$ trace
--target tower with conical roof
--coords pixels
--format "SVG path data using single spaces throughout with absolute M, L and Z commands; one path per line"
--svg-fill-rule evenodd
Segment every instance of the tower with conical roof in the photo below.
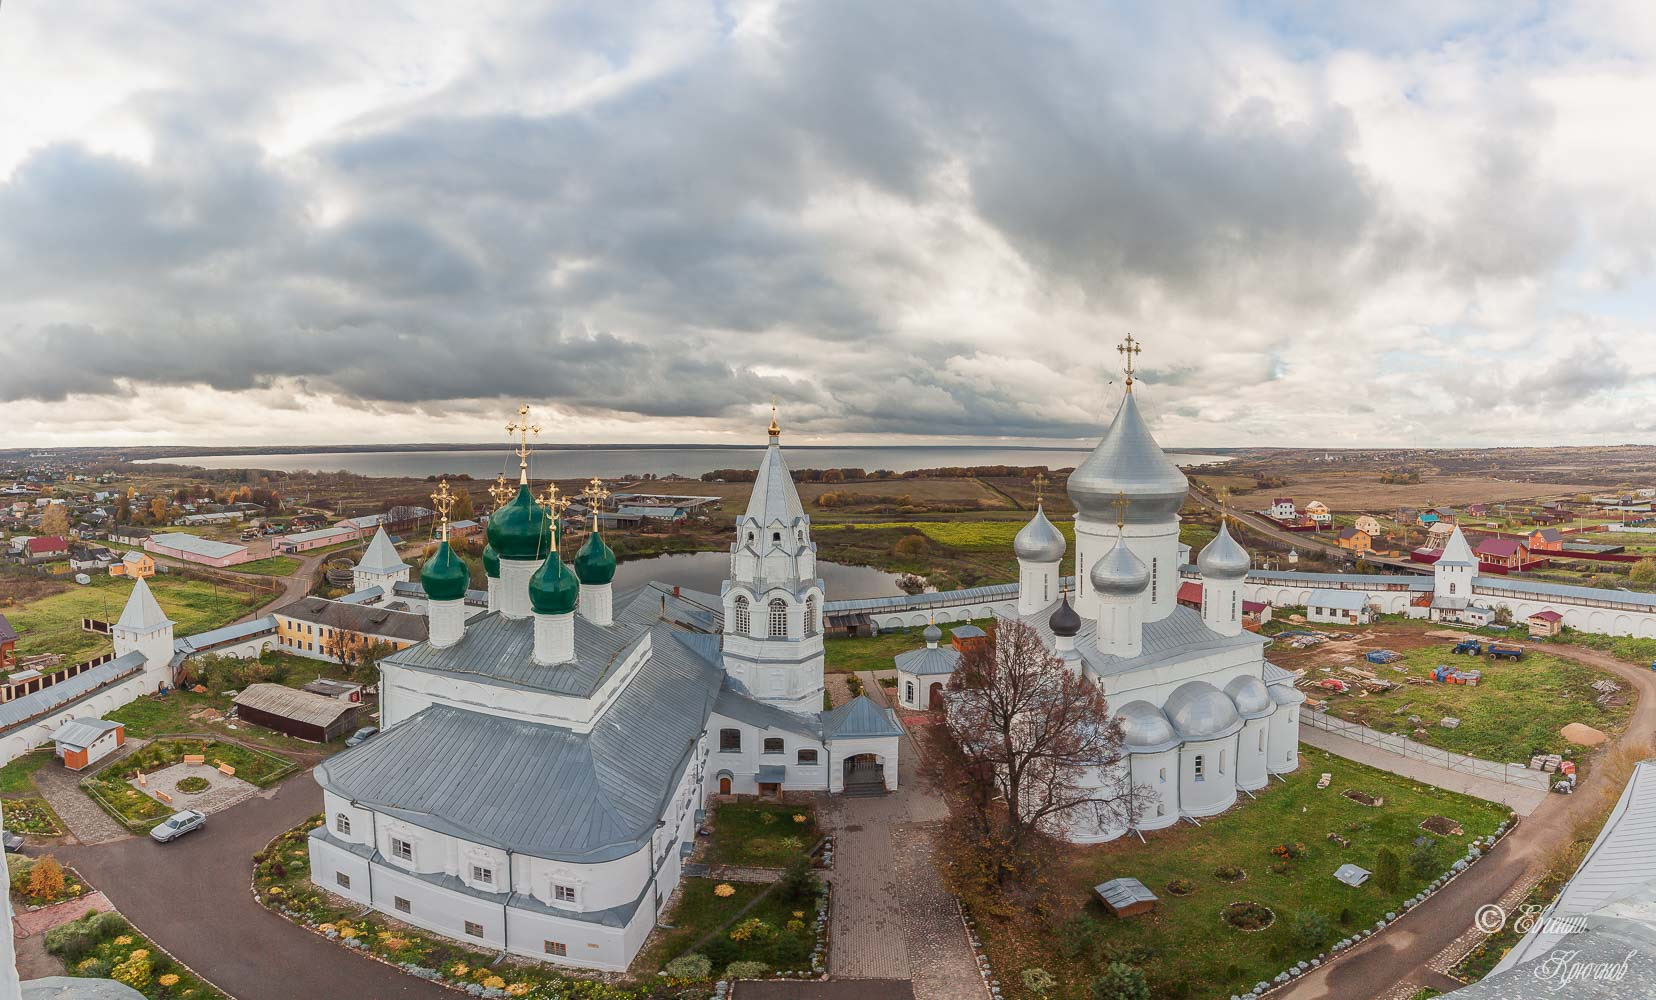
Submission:
M 153 676 L 157 684 L 164 682 L 170 685 L 172 680 L 170 663 L 174 653 L 173 622 L 164 614 L 144 579 L 139 577 L 136 582 L 121 615 L 110 631 L 116 657 L 135 652 L 142 654 L 146 660 L 145 673 Z
M 1221 516 L 1221 527 L 1218 535 L 1202 549 L 1197 561 L 1202 583 L 1202 617 L 1209 628 L 1222 635 L 1233 636 L 1242 632 L 1241 603 L 1241 586 L 1250 567 L 1250 559 L 1247 553 L 1228 531 L 1228 523 Z
M 1143 617 L 1144 622 L 1160 621 L 1174 610 L 1178 585 L 1180 512 L 1189 487 L 1185 476 L 1168 458 L 1151 435 L 1139 411 L 1133 391 L 1133 360 L 1140 348 L 1130 335 L 1119 349 L 1126 357 L 1126 393 L 1113 421 L 1096 448 L 1069 477 L 1066 491 L 1076 508 L 1077 608 L 1083 617 L 1098 618 L 1099 608 L 1090 580 L 1091 566 L 1120 539 L 1149 570 L 1150 576 Z
M 395 583 L 408 581 L 411 567 L 403 561 L 382 525 L 376 529 L 374 537 L 361 559 L 353 569 L 353 590 L 360 591 L 380 585 L 389 596 Z
M 464 601 L 470 584 L 470 571 L 465 563 L 451 547 L 448 536 L 449 516 L 455 501 L 446 481 L 442 480 L 432 499 L 441 522 L 439 546 L 421 568 L 421 585 L 427 597 L 428 641 L 433 648 L 445 648 L 459 642 L 464 635 L 466 614 Z
M 822 583 L 816 574 L 816 547 L 810 536 L 810 526 L 780 448 L 780 428 L 773 408 L 767 449 L 761 459 L 747 510 L 736 520 L 736 537 L 731 547 L 731 577 L 723 586 L 724 627 L 723 658 L 728 675 L 761 701 L 798 713 L 815 713 L 821 710 L 824 661 L 821 617 L 824 598 Z
M 1479 562 L 1458 524 L 1454 529 L 1439 558 L 1433 565 L 1434 575 L 1434 599 L 1451 603 L 1464 602 L 1472 595 L 1472 584 L 1477 572 Z
M 528 408 L 526 404 L 519 408 L 519 419 L 506 425 L 508 433 L 519 435 L 520 439 L 516 452 L 520 460 L 520 477 L 518 486 L 511 498 L 492 513 L 487 524 L 487 543 L 498 560 L 498 579 L 495 609 L 508 619 L 527 619 L 533 613 L 529 599 L 529 581 L 539 568 L 550 550 L 550 536 L 547 512 L 536 501 L 529 484 L 529 435 L 540 433 L 540 426 L 527 421 Z

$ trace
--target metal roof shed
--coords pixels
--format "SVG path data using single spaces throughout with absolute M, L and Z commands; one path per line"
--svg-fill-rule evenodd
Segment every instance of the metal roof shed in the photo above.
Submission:
M 1353 864 L 1347 863 L 1341 865 L 1334 874 L 1335 878 L 1348 886 L 1360 887 L 1370 878 L 1371 872 Z
M 234 698 L 239 717 L 245 721 L 313 742 L 324 742 L 342 735 L 355 724 L 360 704 L 269 683 L 252 684 Z
M 1152 911 L 1159 899 L 1135 878 L 1121 877 L 1095 886 L 1095 892 L 1109 911 L 1115 916 L 1125 918 Z

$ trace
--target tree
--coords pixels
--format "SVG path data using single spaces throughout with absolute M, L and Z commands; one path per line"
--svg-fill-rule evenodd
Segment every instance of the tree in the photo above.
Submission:
M 150 502 L 149 506 L 151 518 L 158 523 L 166 522 L 168 508 L 168 503 L 165 497 L 161 496 L 155 496 Z
M 347 676 L 358 683 L 372 684 L 378 681 L 378 662 L 396 650 L 391 644 L 354 631 L 342 631 L 336 642 L 335 655 L 345 667 Z
M 455 501 L 450 513 L 450 521 L 456 521 L 473 520 L 475 515 L 471 494 L 468 489 L 462 488 L 454 492 Z
M 1377 855 L 1373 879 L 1378 887 L 1389 892 L 1397 889 L 1401 874 L 1401 864 L 1398 854 L 1389 848 L 1381 848 Z
M 59 502 L 54 502 L 46 507 L 42 513 L 39 530 L 42 535 L 49 536 L 66 536 L 69 530 L 68 511 L 66 504 Z
M 1150 992 L 1142 970 L 1120 962 L 1111 962 L 1104 974 L 1094 979 L 1091 988 L 1092 1000 L 1149 1000 Z
M 946 723 L 960 752 L 961 786 L 972 790 L 973 814 L 991 841 L 1004 844 L 1010 858 L 1019 858 L 1042 836 L 1058 834 L 1076 822 L 1112 829 L 1132 825 L 1144 807 L 1148 789 L 1133 786 L 1123 760 L 1120 726 L 1113 720 L 1102 689 L 1069 668 L 1043 645 L 1039 632 L 1027 624 L 1009 618 L 998 625 L 992 642 L 972 643 L 963 653 L 954 676 Z M 1004 807 L 991 806 L 997 793 Z
M 27 892 L 29 896 L 52 901 L 64 892 L 65 878 L 61 866 L 53 856 L 48 855 L 39 859 L 32 868 Z

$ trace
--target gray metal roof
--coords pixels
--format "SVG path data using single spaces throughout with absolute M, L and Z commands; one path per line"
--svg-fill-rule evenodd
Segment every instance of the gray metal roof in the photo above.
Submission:
M 1526 578 L 1491 576 L 1477 576 L 1473 582 L 1474 590 L 1499 591 L 1517 596 L 1528 593 L 1583 603 L 1596 603 L 1608 606 L 1621 606 L 1648 611 L 1656 606 L 1656 594 L 1652 593 L 1588 587 L 1543 582 Z
M 356 564 L 356 569 L 379 574 L 391 574 L 411 568 L 401 558 L 382 525 L 377 528 L 374 536 L 367 550 L 360 561 Z
M 174 643 L 174 652 L 190 654 L 275 631 L 276 623 L 274 616 L 267 615 L 251 621 L 230 625 L 177 639 Z
M 1442 554 L 1436 562 L 1446 565 L 1477 565 L 1478 561 L 1459 526 L 1457 525 L 1446 543 Z
M 1240 715 L 1245 719 L 1252 719 L 1268 715 L 1275 711 L 1275 704 L 1272 700 L 1263 681 L 1251 675 L 1243 674 L 1235 677 L 1225 685 L 1223 690 L 1225 695 L 1230 698 Z
M 1367 605 L 1367 596 L 1364 592 L 1351 590 L 1319 589 L 1311 591 L 1307 601 L 1309 607 L 1331 608 L 1339 610 L 1360 611 Z
M 1371 875 L 1370 871 L 1350 863 L 1344 863 L 1334 872 L 1334 877 L 1343 883 L 1353 887 L 1361 887 Z
M 117 623 L 117 627 L 128 628 L 141 632 L 146 632 L 162 625 L 169 624 L 169 620 L 160 608 L 144 579 L 137 578 Z
M 1159 901 L 1157 897 L 1136 878 L 1123 877 L 1111 880 L 1095 886 L 1095 892 L 1104 902 L 1117 909 L 1138 903 Z
M 1163 706 L 1164 713 L 1185 741 L 1196 741 L 1220 738 L 1232 734 L 1241 728 L 1242 721 L 1235 705 L 1227 695 L 1205 681 L 1191 680 L 1179 686 L 1167 698 Z
M 94 979 L 60 976 L 50 976 L 22 982 L 21 991 L 22 1000 L 142 1000 L 143 994 L 126 985 L 111 979 Z
M 1430 591 L 1434 589 L 1433 577 L 1404 574 L 1357 574 L 1319 573 L 1300 571 L 1269 571 L 1253 570 L 1246 575 L 1250 582 L 1265 584 L 1306 584 L 1333 589 L 1372 589 L 1405 585 L 1410 591 Z
M 829 740 L 901 736 L 902 730 L 893 711 L 875 704 L 867 695 L 862 695 L 822 715 L 822 725 L 825 738 Z
M 1035 515 L 1016 535 L 1013 542 L 1014 555 L 1021 560 L 1039 563 L 1049 563 L 1061 561 L 1067 549 L 1066 540 L 1058 529 L 1047 517 L 1042 506 L 1038 505 Z
M 428 622 L 424 615 L 378 607 L 345 603 L 318 597 L 305 597 L 275 610 L 274 615 L 369 636 L 393 638 L 420 643 L 427 638 Z
M 781 783 L 785 781 L 786 775 L 786 765 L 778 764 L 760 764 L 756 771 L 756 781 L 762 783 Z
M 778 729 L 793 732 L 816 739 L 821 739 L 821 726 L 819 717 L 800 715 L 759 701 L 737 690 L 728 676 L 726 676 L 711 709 L 719 715 L 763 729 Z M 716 660 L 717 654 L 715 650 L 710 659 Z
M 233 702 L 239 707 L 248 708 L 300 722 L 325 728 L 338 720 L 341 716 L 352 713 L 361 708 L 360 704 L 271 683 L 257 683 L 248 686 L 234 697 Z
M 0 641 L 16 640 L 19 636 L 4 615 L 0 615 Z
M 1267 686 L 1282 684 L 1292 684 L 1299 676 L 1267 660 L 1264 665 L 1263 679 Z
M 1197 563 L 1199 571 L 1204 577 L 1216 579 L 1241 579 L 1247 575 L 1251 562 L 1249 555 L 1228 531 L 1228 522 L 1222 520 L 1219 534 L 1202 549 Z
M 141 652 L 133 651 L 43 689 L 0 705 L 0 734 L 35 720 L 39 717 L 75 703 L 105 687 L 141 672 L 147 661 Z
M 952 674 L 958 666 L 961 656 L 960 652 L 952 647 L 926 647 L 897 654 L 894 658 L 895 667 L 899 671 L 919 676 L 942 675 Z
M 653 654 L 588 734 L 434 704 L 370 741 L 317 765 L 316 778 L 325 788 L 422 827 L 548 859 L 592 863 L 628 856 L 649 840 L 667 799 L 685 769 L 719 690 L 723 670 L 678 640 L 670 625 L 658 625 L 652 636 Z
M 61 747 L 69 747 L 77 749 L 85 749 L 102 736 L 121 727 L 120 723 L 94 718 L 84 718 L 73 720 L 60 726 L 53 735 L 54 741 Z
M 1180 741 L 1171 724 L 1159 708 L 1144 700 L 1134 700 L 1122 706 L 1116 713 L 1115 718 L 1121 723 L 1124 748 L 1131 752 L 1148 753 L 1159 752 L 1177 745 Z
M 788 522 L 804 517 L 804 512 L 794 483 L 777 441 L 773 438 L 761 460 L 745 516 L 766 524 L 779 521 Z
M 1140 594 L 1149 586 L 1151 579 L 1151 570 L 1131 549 L 1123 537 L 1118 535 L 1107 552 L 1095 561 L 1089 573 L 1089 580 L 1094 593 L 1109 596 L 1132 596 Z
M 619 615 L 614 626 L 598 626 L 579 614 L 574 619 L 574 660 L 551 668 L 534 663 L 534 619 L 511 620 L 496 611 L 469 622 L 461 639 L 451 646 L 439 649 L 422 642 L 390 655 L 384 662 L 418 670 L 478 678 L 561 695 L 588 697 L 618 668 L 649 631 L 648 627 Z
M 214 559 L 229 557 L 246 551 L 246 546 L 217 541 L 186 533 L 170 533 L 153 536 L 150 541 L 155 545 Z
M 1219 648 L 1262 646 L 1265 640 L 1259 634 L 1243 631 L 1234 636 L 1224 636 L 1212 630 L 1203 622 L 1200 612 L 1183 606 L 1175 606 L 1167 616 L 1160 620 L 1144 623 L 1140 655 L 1130 659 L 1100 652 L 1095 641 L 1097 621 L 1084 619 L 1075 640 L 1075 647 L 1089 671 L 1099 678 L 1128 673 L 1148 667 L 1206 654 Z M 1053 638 L 1049 621 L 1053 605 L 1018 619 L 1037 629 L 1048 646 L 1053 646 Z
M 1079 512 L 1113 522 L 1116 518 L 1115 501 L 1123 493 L 1129 500 L 1125 521 L 1132 524 L 1155 523 L 1176 517 L 1184 502 L 1189 482 L 1152 437 L 1139 412 L 1134 394 L 1128 392 L 1100 443 L 1070 476 L 1065 489 Z

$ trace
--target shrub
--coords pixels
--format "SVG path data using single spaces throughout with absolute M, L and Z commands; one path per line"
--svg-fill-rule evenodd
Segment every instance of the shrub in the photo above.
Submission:
M 212 786 L 206 778 L 198 776 L 189 776 L 178 781 L 177 787 L 180 792 L 192 794 L 205 791 Z
M 1187 895 L 1194 891 L 1195 885 L 1190 879 L 1178 878 L 1167 883 L 1166 888 L 1169 893 L 1173 895 L 1180 896 Z
M 733 961 L 726 968 L 725 973 L 726 979 L 758 979 L 770 973 L 770 966 L 764 962 L 751 960 Z
M 1058 927 L 1057 942 L 1060 953 L 1066 958 L 1073 961 L 1091 957 L 1098 947 L 1102 929 L 1096 921 L 1084 915 L 1078 915 L 1067 920 Z
M 924 554 L 928 550 L 927 539 L 919 533 L 905 536 L 897 541 L 893 547 L 893 554 L 901 556 L 916 556 Z
M 800 857 L 790 864 L 783 876 L 780 890 L 789 900 L 799 900 L 814 896 L 817 890 L 817 881 L 811 859 L 807 857 Z
M 103 912 L 89 914 L 49 930 L 45 936 L 45 946 L 50 953 L 63 959 L 66 964 L 74 964 L 89 956 L 99 944 L 126 930 L 127 926 L 119 914 L 112 912 Z
M 1308 910 L 1297 913 L 1294 931 L 1295 937 L 1299 944 L 1309 949 L 1323 944 L 1332 934 L 1332 926 L 1326 915 L 1316 910 Z
M 1256 902 L 1244 901 L 1228 904 L 1222 911 L 1223 919 L 1232 926 L 1244 930 L 1255 931 L 1270 926 L 1274 921 L 1274 913 L 1267 907 Z
M 152 968 L 148 954 L 139 949 L 112 969 L 110 977 L 141 992 L 152 982 Z
M 688 953 L 675 958 L 662 968 L 666 975 L 673 978 L 691 980 L 705 980 L 711 976 L 712 963 L 704 954 Z
M 1409 857 L 1408 865 L 1411 875 L 1420 879 L 1429 879 L 1439 872 L 1439 864 L 1435 854 L 1433 842 L 1428 841 L 1414 848 Z
M 1354 917 L 1349 907 L 1342 907 L 1338 916 L 1339 923 L 1343 925 L 1349 925 L 1353 922 Z
M 777 929 L 759 917 L 750 917 L 737 924 L 728 934 L 729 939 L 736 942 L 757 941 L 769 940 L 777 935 Z
M 1223 865 L 1214 869 L 1212 873 L 1214 878 L 1226 882 L 1235 882 L 1241 880 L 1245 875 L 1244 870 L 1237 866 L 1231 865 Z
M 61 866 L 54 857 L 49 855 L 39 859 L 30 872 L 27 890 L 28 895 L 47 900 L 55 900 L 65 891 L 65 877 Z
M 1037 967 L 1031 967 L 1022 972 L 1022 981 L 1026 990 L 1038 997 L 1044 996 L 1057 985 L 1056 977 L 1045 969 Z
M 1150 1000 L 1150 991 L 1142 971 L 1134 967 L 1117 962 L 1109 964 L 1104 974 L 1093 979 L 1091 990 L 1092 1000 Z
M 1401 863 L 1397 854 L 1389 848 L 1381 848 L 1376 857 L 1376 863 L 1373 879 L 1378 887 L 1388 892 L 1397 890 L 1400 881 L 1401 873 Z

